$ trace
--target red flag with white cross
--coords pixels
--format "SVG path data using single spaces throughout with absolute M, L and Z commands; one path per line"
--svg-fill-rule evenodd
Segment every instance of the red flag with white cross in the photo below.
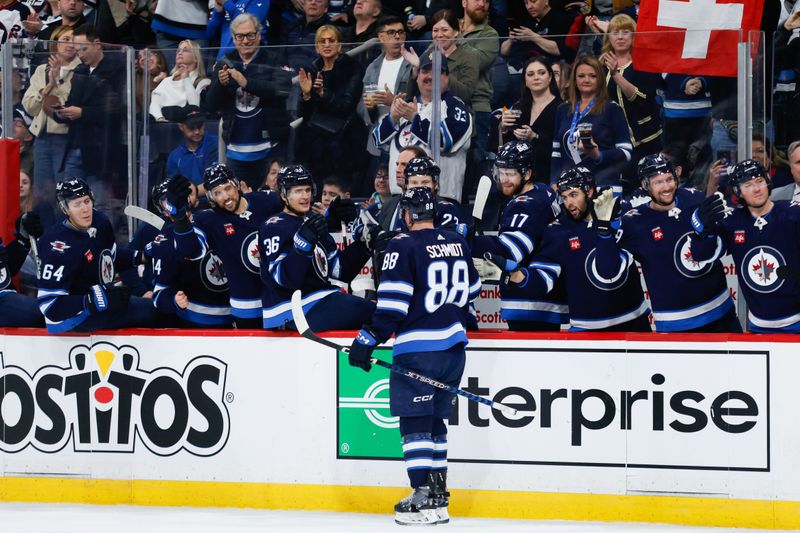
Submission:
M 748 34 L 751 30 L 759 30 L 760 26 L 764 0 L 641 0 L 633 51 L 633 64 L 637 70 L 660 73 L 665 72 L 679 74 L 735 77 L 737 73 L 737 43 L 749 41 Z

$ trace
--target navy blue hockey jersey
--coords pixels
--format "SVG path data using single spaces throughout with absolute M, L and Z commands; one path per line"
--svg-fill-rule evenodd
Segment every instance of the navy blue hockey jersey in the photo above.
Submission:
M 722 265 L 718 260 L 698 261 L 693 258 L 690 249 L 690 242 L 695 234 L 690 221 L 693 212 L 705 198 L 705 194 L 695 189 L 678 189 L 675 200 L 675 207 L 667 212 L 654 210 L 647 203 L 629 211 L 622 217 L 621 237 L 617 244 L 615 239 L 599 239 L 598 244 L 598 269 L 607 276 L 620 269 L 620 248 L 626 250 L 640 263 L 652 304 L 655 330 L 661 332 L 687 331 L 706 325 L 724 316 L 734 305 L 726 281 Z
M 201 260 L 212 248 L 222 260 L 229 282 L 231 314 L 235 317 L 252 319 L 261 317 L 261 296 L 260 262 L 258 232 L 259 226 L 272 215 L 282 210 L 284 206 L 277 193 L 257 191 L 243 195 L 248 203 L 247 210 L 238 215 L 219 208 L 195 212 L 193 220 L 194 230 L 184 233 L 175 232 L 176 246 L 180 253 L 192 260 Z
M 301 289 L 303 296 L 303 309 L 306 313 L 325 297 L 339 290 L 329 282 L 329 277 L 338 277 L 339 265 L 339 252 L 334 240 L 328 233 L 315 247 L 312 254 L 306 255 L 299 252 L 294 246 L 293 238 L 305 219 L 300 217 L 283 212 L 270 218 L 261 225 L 259 232 L 262 289 L 263 323 L 265 329 L 277 328 L 292 320 L 291 307 L 291 297 L 294 290 Z
M 156 308 L 167 314 L 175 314 L 186 321 L 201 325 L 212 326 L 229 325 L 232 321 L 228 289 L 228 280 L 222 262 L 212 250 L 205 254 L 199 261 L 188 261 L 175 249 L 173 228 L 168 226 L 146 247 L 146 253 L 151 257 L 155 283 L 153 302 Z M 174 301 L 178 291 L 183 291 L 189 300 L 186 309 L 179 308 Z
M 721 235 L 724 242 L 724 250 L 706 245 L 698 246 L 693 243 L 693 250 L 700 258 L 713 254 L 712 259 L 728 253 L 733 257 L 739 282 L 739 289 L 748 304 L 748 323 L 751 331 L 764 333 L 787 332 L 800 333 L 800 284 L 790 279 L 780 279 L 776 271 L 779 267 L 787 265 L 796 270 L 800 270 L 800 205 L 786 201 L 776 201 L 771 211 L 762 217 L 753 217 L 747 209 L 739 208 L 723 221 Z
M 426 229 L 399 234 L 389 242 L 383 261 L 378 294 L 377 309 L 371 321 L 371 327 L 381 343 L 396 334 L 393 355 L 398 356 L 406 353 L 430 351 L 444 351 L 460 343 L 467 344 L 465 325 L 467 318 L 467 306 L 476 299 L 480 291 L 480 280 L 471 260 L 468 245 L 462 237 L 453 232 L 436 229 Z
M 2 268 L 0 268 L 0 299 L 4 294 L 16 292 L 15 288 L 12 283 L 12 277 L 19 271 L 27 256 L 29 251 L 20 241 L 16 240 L 12 241 L 9 245 L 5 246 L 0 238 L 0 249 L 5 248 L 8 256 L 8 263 Z
M 537 182 L 531 190 L 518 195 L 508 202 L 501 213 L 498 232 L 498 236 L 476 236 L 473 241 L 472 257 L 483 258 L 485 252 L 490 252 L 512 259 L 522 266 L 529 259 L 540 241 L 547 225 L 552 222 L 561 210 L 557 194 L 546 185 Z M 557 324 L 566 324 L 569 318 L 569 311 L 564 286 L 561 281 L 556 281 L 555 288 L 533 299 L 529 291 L 524 291 L 515 285 L 501 286 L 501 316 L 504 320 L 535 321 Z
M 40 309 L 45 318 L 47 328 L 50 333 L 59 333 L 73 329 L 91 316 L 84 304 L 84 298 L 94 284 L 108 285 L 113 283 L 117 270 L 125 270 L 132 266 L 136 251 L 126 248 L 118 250 L 110 220 L 103 214 L 94 209 L 92 226 L 86 231 L 77 229 L 64 221 L 49 228 L 38 240 L 41 267 L 37 299 Z
M 611 276 L 604 277 L 596 270 L 597 254 L 596 246 L 599 238 L 588 220 L 576 221 L 564 212 L 560 217 L 546 228 L 539 249 L 526 269 L 527 278 L 518 289 L 531 298 L 539 297 L 552 290 L 558 279 L 564 280 L 568 297 L 570 330 L 575 331 L 604 329 L 633 320 L 650 311 L 643 294 L 637 269 L 629 253 L 621 254 L 623 261 L 618 271 Z

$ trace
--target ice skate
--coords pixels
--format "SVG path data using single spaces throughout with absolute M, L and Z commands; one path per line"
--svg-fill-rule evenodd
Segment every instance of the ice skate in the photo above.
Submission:
M 402 525 L 435 525 L 439 523 L 439 519 L 437 507 L 437 503 L 431 496 L 431 490 L 428 486 L 416 487 L 413 492 L 395 505 L 395 523 Z

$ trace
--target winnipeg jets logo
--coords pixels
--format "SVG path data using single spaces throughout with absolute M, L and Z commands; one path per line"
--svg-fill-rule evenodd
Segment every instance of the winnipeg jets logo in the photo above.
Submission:
M 224 292 L 228 290 L 228 280 L 222 262 L 218 256 L 213 253 L 209 253 L 203 258 L 201 266 L 201 279 L 205 287 L 212 292 Z
M 237 110 L 243 112 L 251 112 L 255 110 L 259 107 L 260 98 L 257 96 L 239 87 L 236 91 L 235 105 Z
M 760 216 L 758 217 L 757 217 L 753 224 L 757 229 L 761 230 L 768 224 L 767 220 Z
M 784 281 L 777 274 L 777 268 L 786 264 L 785 259 L 779 250 L 769 246 L 761 246 L 752 249 L 746 253 L 741 265 L 741 275 L 748 287 L 757 292 L 762 293 L 770 293 L 776 290 L 782 286 Z
M 279 216 L 273 216 L 266 221 L 266 224 L 272 224 L 276 223 L 281 220 L 281 217 Z
M 71 246 L 67 245 L 65 242 L 61 241 L 54 241 L 50 243 L 53 251 L 55 251 L 63 254 L 67 249 L 71 248 Z
M 673 256 L 675 266 L 680 273 L 688 278 L 698 278 L 708 273 L 713 267 L 714 262 L 710 261 L 696 261 L 692 255 L 690 244 L 690 237 L 694 232 L 687 232 L 676 241 Z
M 107 249 L 101 252 L 98 264 L 99 270 L 99 278 L 103 284 L 110 284 L 114 281 L 115 273 L 113 259 L 110 251 Z
M 325 249 L 318 245 L 316 245 L 313 251 L 313 264 L 315 272 L 323 281 L 327 281 L 329 273 L 329 266 L 327 256 Z
M 677 220 L 678 220 L 680 215 L 681 211 L 679 208 L 675 207 L 669 210 L 668 216 Z
M 245 211 L 239 215 L 239 217 L 245 220 L 249 221 L 253 213 L 248 210 L 247 210 Z
M 93 227 L 91 227 L 87 229 L 87 233 L 90 238 L 95 238 L 97 234 L 97 229 Z
M 2 268 L 1 270 L 0 268 L 0 287 L 4 286 L 3 285 L 6 281 L 8 279 L 7 270 L 6 268 Z
M 627 268 L 627 265 L 621 268 L 612 278 L 608 279 L 600 275 L 596 263 L 596 249 L 592 249 L 588 253 L 585 260 L 584 267 L 587 278 L 591 284 L 601 291 L 612 291 L 621 287 L 627 282 L 631 268 Z
M 255 274 L 259 274 L 260 270 L 260 260 L 258 239 L 258 235 L 255 231 L 251 233 L 243 240 L 240 254 L 242 263 L 247 270 Z

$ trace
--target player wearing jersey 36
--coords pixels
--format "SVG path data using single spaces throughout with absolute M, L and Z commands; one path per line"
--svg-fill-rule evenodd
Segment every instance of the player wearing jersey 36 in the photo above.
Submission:
M 402 204 L 404 219 L 410 231 L 394 237 L 387 246 L 378 293 L 377 311 L 352 342 L 349 355 L 350 364 L 369 371 L 371 354 L 375 347 L 396 334 L 392 357 L 398 364 L 448 385 L 458 386 L 465 364 L 467 306 L 480 294 L 480 280 L 471 260 L 465 239 L 455 232 L 434 228 L 436 203 L 433 193 L 426 187 L 409 188 L 404 194 Z M 395 506 L 396 521 L 401 524 L 434 524 L 449 522 L 446 484 L 447 462 L 447 429 L 444 420 L 450 417 L 455 397 L 430 385 L 393 372 L 390 378 L 390 412 L 399 418 L 405 463 L 413 493 Z
M 324 216 L 311 211 L 315 188 L 311 174 L 301 165 L 290 165 L 280 170 L 277 179 L 280 196 L 285 205 L 283 211 L 265 221 L 259 229 L 259 249 L 261 268 L 263 315 L 263 328 L 270 329 L 293 327 L 290 302 L 293 291 L 301 289 L 303 308 L 310 326 L 315 331 L 357 328 L 371 317 L 376 306 L 373 302 L 341 292 L 329 282 L 331 278 L 338 278 L 341 273 L 341 263 L 336 243 L 328 231 L 328 223 Z

